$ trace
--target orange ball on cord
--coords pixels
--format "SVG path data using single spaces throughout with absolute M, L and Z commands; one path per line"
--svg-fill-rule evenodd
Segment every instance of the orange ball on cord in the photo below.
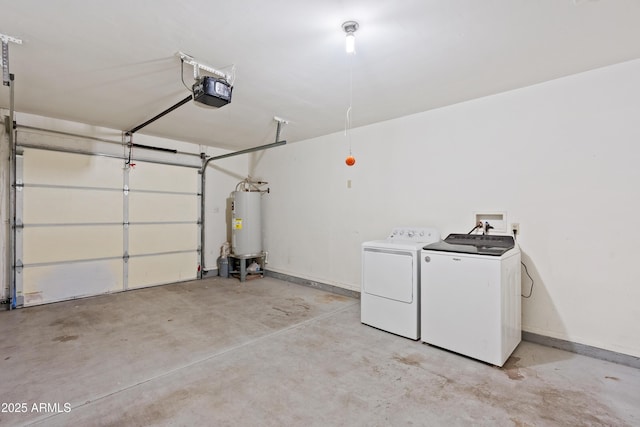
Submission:
M 348 166 L 352 166 L 354 165 L 356 161 L 354 156 L 350 155 L 346 158 L 345 162 Z

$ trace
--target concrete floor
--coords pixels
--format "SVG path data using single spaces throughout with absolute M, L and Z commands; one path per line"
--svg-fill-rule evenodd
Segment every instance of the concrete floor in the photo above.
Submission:
M 0 364 L 2 368 L 0 425 L 92 426 L 97 425 L 335 426 L 438 425 L 537 426 L 640 426 L 640 370 L 524 342 L 502 369 L 362 325 L 359 321 L 360 306 L 357 300 L 270 278 L 240 282 L 234 279 L 215 278 L 0 313 Z

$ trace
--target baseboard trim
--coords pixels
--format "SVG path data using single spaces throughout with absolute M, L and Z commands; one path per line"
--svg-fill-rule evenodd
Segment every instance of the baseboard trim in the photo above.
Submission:
M 284 281 L 300 285 L 306 286 L 341 295 L 357 299 L 360 299 L 360 292 L 343 288 L 336 286 L 324 283 L 302 278 L 268 270 L 265 270 L 265 276 L 272 277 Z
M 578 354 L 593 358 L 620 364 L 640 369 L 640 358 L 633 356 L 599 348 L 560 339 L 537 334 L 530 332 L 522 331 L 522 339 L 526 341 Z

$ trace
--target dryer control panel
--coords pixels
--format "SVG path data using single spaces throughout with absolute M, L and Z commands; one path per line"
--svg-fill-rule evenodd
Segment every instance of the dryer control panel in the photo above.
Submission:
M 434 228 L 408 227 L 395 227 L 392 231 L 387 240 L 392 241 L 407 241 L 420 243 L 421 242 L 432 242 L 440 239 L 440 233 Z

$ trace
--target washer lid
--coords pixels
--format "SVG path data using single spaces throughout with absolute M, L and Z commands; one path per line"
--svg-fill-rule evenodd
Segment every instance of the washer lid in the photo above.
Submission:
M 425 250 L 474 254 L 494 256 L 500 256 L 511 249 L 515 247 L 515 239 L 511 236 L 485 235 L 455 234 L 450 234 L 445 240 L 424 246 Z

